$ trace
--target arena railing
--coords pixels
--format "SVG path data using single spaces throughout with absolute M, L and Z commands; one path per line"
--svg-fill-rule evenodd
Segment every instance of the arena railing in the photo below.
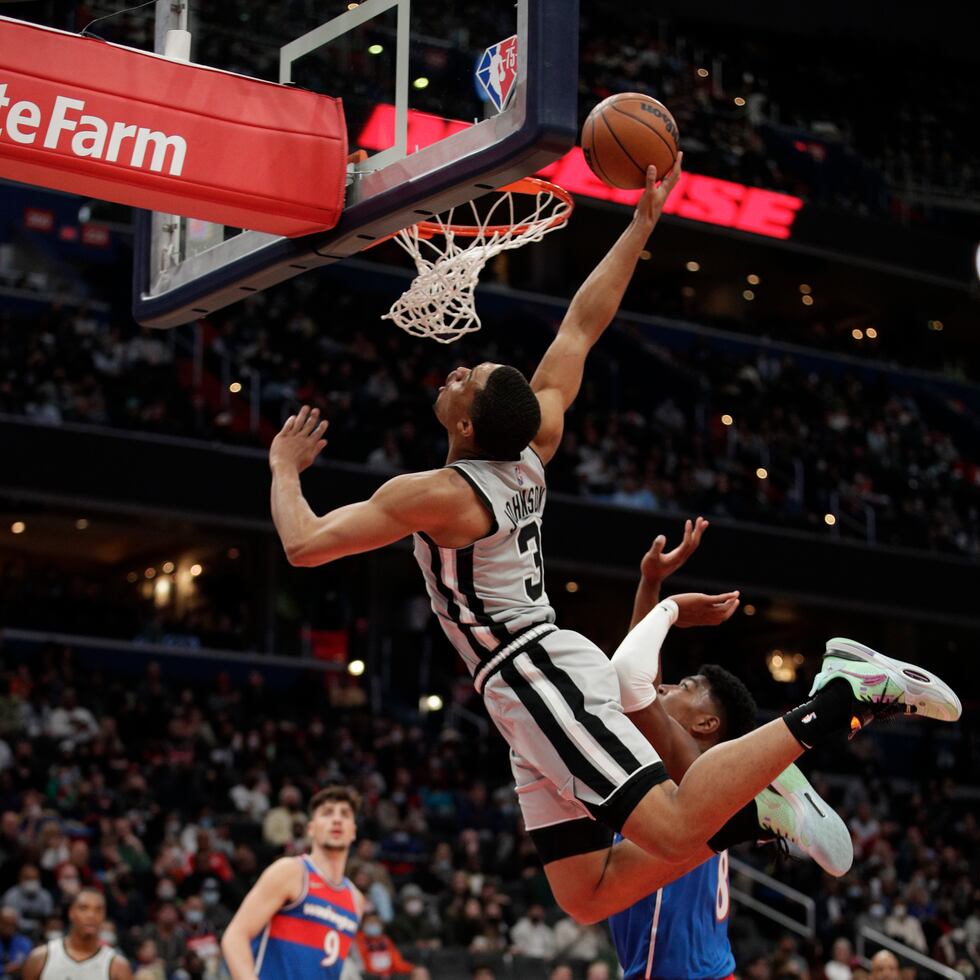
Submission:
M 730 887 L 731 898 L 743 906 L 769 919 L 783 927 L 807 939 L 814 938 L 816 931 L 816 903 L 812 898 L 793 888 L 737 858 L 730 856 L 729 862 L 733 883 Z M 779 894 L 789 903 L 800 906 L 804 912 L 805 921 L 801 923 L 734 884 L 735 875 L 745 876 L 754 883 Z
M 964 974 L 869 926 L 865 925 L 859 929 L 857 940 L 857 954 L 865 963 L 870 959 L 865 952 L 868 941 L 878 946 L 887 949 L 898 957 L 947 980 L 965 980 Z
M 189 645 L 120 640 L 111 638 L 15 628 L 0 628 L 0 647 L 14 652 L 23 651 L 28 652 L 45 645 L 68 647 L 98 661 L 101 666 L 132 670 L 135 663 L 142 668 L 146 661 L 162 659 L 191 668 L 203 667 L 209 670 L 235 666 L 245 669 L 261 668 L 265 671 L 273 670 L 332 673 L 346 672 L 347 664 L 342 662 L 261 652 L 246 652 Z

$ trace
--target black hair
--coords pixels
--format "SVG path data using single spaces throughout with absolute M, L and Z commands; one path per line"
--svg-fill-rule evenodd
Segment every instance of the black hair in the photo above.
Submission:
M 755 700 L 744 683 L 725 668 L 714 664 L 701 665 L 697 672 L 708 681 L 711 697 L 718 708 L 721 727 L 720 741 L 737 738 L 754 729 L 756 725 L 758 710 Z
M 537 398 L 523 374 L 512 366 L 500 366 L 491 372 L 483 388 L 474 395 L 471 412 L 476 447 L 489 458 L 500 461 L 518 459 L 537 433 L 541 422 L 541 411 Z
M 312 798 L 309 805 L 309 813 L 311 820 L 315 817 L 318 809 L 327 802 L 345 802 L 349 804 L 356 819 L 361 805 L 360 795 L 353 787 L 340 785 L 332 785 L 318 791 Z
M 101 899 L 104 906 L 107 902 L 103 891 L 97 887 L 91 885 L 87 885 L 82 887 L 73 897 L 69 904 L 69 908 L 73 908 L 84 895 L 94 895 Z

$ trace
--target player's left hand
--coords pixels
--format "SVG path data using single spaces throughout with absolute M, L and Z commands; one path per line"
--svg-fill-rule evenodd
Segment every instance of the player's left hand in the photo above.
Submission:
M 691 520 L 686 520 L 682 542 L 671 551 L 665 553 L 666 539 L 664 535 L 658 535 L 642 559 L 640 568 L 642 577 L 651 584 L 658 585 L 684 565 L 700 544 L 702 535 L 709 525 L 707 520 L 699 516 L 692 525 Z
M 303 405 L 297 415 L 288 418 L 270 446 L 270 466 L 285 465 L 294 466 L 298 474 L 309 467 L 327 444 L 323 437 L 328 426 L 328 422 L 320 419 L 319 409 Z
M 636 220 L 652 228 L 659 219 L 670 194 L 679 181 L 682 172 L 683 152 L 679 152 L 675 164 L 665 179 L 658 184 L 660 177 L 655 166 L 648 167 L 644 192 L 637 204 L 635 214 Z
M 679 614 L 675 625 L 680 628 L 698 626 L 707 626 L 718 625 L 730 618 L 739 606 L 739 591 L 733 591 L 724 594 L 710 595 L 696 593 L 678 594 L 669 597 L 678 605 Z

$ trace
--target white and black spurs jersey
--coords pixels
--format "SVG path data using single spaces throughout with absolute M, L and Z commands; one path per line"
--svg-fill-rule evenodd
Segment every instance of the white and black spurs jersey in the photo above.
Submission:
M 499 462 L 487 460 L 460 460 L 450 465 L 468 481 L 493 518 L 490 533 L 463 549 L 440 548 L 425 534 L 414 535 L 414 554 L 422 570 L 432 606 L 448 638 L 463 658 L 472 675 L 499 649 L 532 626 L 555 623 L 555 615 L 545 590 L 542 550 L 541 523 L 546 493 L 544 467 L 536 453 L 527 447 L 518 460 Z

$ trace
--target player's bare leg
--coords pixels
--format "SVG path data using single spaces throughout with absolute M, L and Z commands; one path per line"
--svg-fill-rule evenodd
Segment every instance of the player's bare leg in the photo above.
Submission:
M 543 866 L 557 903 L 578 921 L 588 923 L 601 921 L 631 905 L 694 869 L 716 853 L 705 844 L 679 864 L 669 863 L 644 851 L 629 840 L 623 840 L 612 847 L 554 861 Z
M 961 716 L 961 704 L 955 693 L 936 676 L 919 667 L 894 660 L 851 640 L 836 638 L 828 642 L 823 668 L 811 689 L 811 700 L 778 719 L 738 739 L 713 747 L 692 764 L 679 784 L 661 783 L 646 794 L 624 824 L 623 833 L 636 847 L 606 861 L 606 852 L 577 855 L 545 865 L 556 899 L 573 917 L 595 922 L 607 907 L 616 905 L 620 896 L 635 895 L 634 900 L 681 876 L 709 856 L 706 844 L 722 825 L 810 747 L 844 732 L 855 732 L 878 714 L 905 713 L 954 722 Z M 643 893 L 632 890 L 628 879 L 646 877 Z

